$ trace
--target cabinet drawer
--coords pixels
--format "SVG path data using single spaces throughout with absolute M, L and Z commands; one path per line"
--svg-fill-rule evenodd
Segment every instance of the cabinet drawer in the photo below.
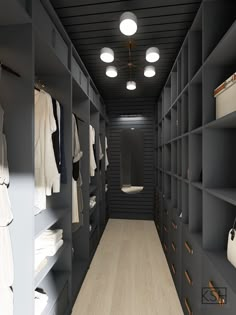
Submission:
M 41 1 L 35 1 L 35 12 L 36 12 L 34 21 L 35 25 L 44 39 L 50 47 L 54 49 L 55 53 L 64 65 L 68 68 L 68 61 L 69 51 L 68 46 L 65 42 L 48 14 L 41 3 Z
M 188 295 L 184 295 L 182 303 L 183 309 L 185 315 L 196 315 L 194 311 L 194 307 L 192 303 L 192 299 L 190 299 Z
M 234 315 L 236 311 L 236 295 L 215 268 L 213 262 L 212 263 L 206 255 L 203 261 L 203 286 L 204 290 L 203 303 L 204 301 L 203 308 L 203 315 Z
M 200 247 L 200 246 L 194 238 L 194 236 L 189 233 L 186 226 L 183 226 L 182 248 L 183 256 L 183 264 L 188 268 L 190 267 L 199 272 L 201 272 L 201 267 L 202 251 Z

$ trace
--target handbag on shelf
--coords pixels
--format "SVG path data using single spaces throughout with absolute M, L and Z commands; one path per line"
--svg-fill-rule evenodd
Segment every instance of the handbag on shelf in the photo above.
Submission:
M 232 265 L 236 268 L 236 219 L 235 217 L 234 223 L 232 228 L 229 232 L 228 236 L 227 253 L 227 258 Z

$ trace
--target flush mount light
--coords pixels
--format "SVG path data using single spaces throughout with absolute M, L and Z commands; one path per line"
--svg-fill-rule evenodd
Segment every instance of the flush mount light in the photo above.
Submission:
M 147 49 L 146 54 L 146 60 L 151 63 L 153 63 L 159 60 L 160 56 L 160 52 L 158 48 L 154 47 L 150 47 L 152 48 Z
M 146 66 L 144 70 L 144 76 L 148 78 L 154 77 L 156 73 L 155 68 L 156 67 L 149 65 L 151 66 Z
M 106 75 L 111 78 L 113 78 L 117 77 L 118 73 L 116 67 L 112 66 L 108 66 L 106 69 Z
M 103 62 L 108 63 L 110 63 L 114 61 L 114 54 L 113 50 L 107 47 L 103 47 L 105 48 L 102 48 L 100 54 L 100 58 Z
M 135 90 L 136 88 L 136 82 L 134 81 L 128 81 L 126 85 L 126 88 L 129 90 Z
M 120 18 L 120 29 L 121 33 L 122 33 L 127 36 L 131 36 L 135 34 L 137 30 L 137 17 L 131 12 L 126 12 L 122 14 Z

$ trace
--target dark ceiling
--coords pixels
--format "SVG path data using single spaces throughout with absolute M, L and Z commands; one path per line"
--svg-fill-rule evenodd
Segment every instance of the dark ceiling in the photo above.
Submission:
M 181 45 L 202 1 L 200 0 L 124 0 L 123 1 L 117 0 L 110 1 L 106 0 L 51 0 L 54 7 L 94 81 L 104 100 L 131 97 L 144 97 L 157 98 L 166 80 Z M 126 82 L 129 77 L 128 67 L 119 69 L 118 77 L 113 79 L 106 77 L 105 72 L 106 65 L 100 59 L 100 49 L 103 47 L 109 47 L 113 49 L 115 54 L 115 60 L 113 64 L 119 67 L 128 63 L 128 47 L 127 49 L 128 38 L 119 32 L 119 19 L 121 14 L 126 11 L 131 11 L 136 14 L 138 21 L 138 31 L 132 38 L 135 44 L 135 47 L 132 52 L 133 60 L 138 66 L 133 72 L 133 78 L 137 84 L 137 88 L 134 92 L 126 90 Z M 145 78 L 143 74 L 143 68 L 147 63 L 145 60 L 145 52 L 147 48 L 152 46 L 157 46 L 160 50 L 161 58 L 156 64 L 157 75 L 153 78 Z

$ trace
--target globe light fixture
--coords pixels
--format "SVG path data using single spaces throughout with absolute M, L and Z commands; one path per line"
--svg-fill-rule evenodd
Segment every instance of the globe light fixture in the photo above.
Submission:
M 127 36 L 131 36 L 135 34 L 137 30 L 137 17 L 131 12 L 126 12 L 122 14 L 120 18 L 120 29 L 121 33 Z
M 146 52 L 146 60 L 151 63 L 153 63 L 159 60 L 160 56 L 160 52 L 158 48 L 154 47 L 150 47 L 152 48 L 148 48 Z
M 105 48 L 102 48 L 100 54 L 100 58 L 103 62 L 108 63 L 110 63 L 114 61 L 114 54 L 113 50 L 107 47 L 103 47 Z

